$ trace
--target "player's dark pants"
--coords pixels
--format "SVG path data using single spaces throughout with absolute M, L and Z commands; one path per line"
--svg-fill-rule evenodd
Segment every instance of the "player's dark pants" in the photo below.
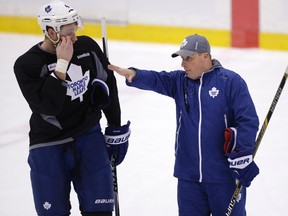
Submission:
M 28 161 L 31 169 L 31 179 L 35 205 L 36 210 L 39 216 L 58 216 L 69 215 L 71 207 L 69 199 L 72 181 L 74 189 L 77 193 L 81 212 L 112 212 L 114 206 L 112 176 L 110 164 L 108 157 L 105 140 L 98 124 L 87 134 L 80 137 L 74 142 L 58 145 L 30 149 Z
M 214 216 L 224 216 L 236 187 L 235 182 L 217 183 L 202 183 L 183 180 L 178 179 L 178 196 L 179 216 L 208 216 L 212 214 Z M 243 187 L 240 194 L 239 199 L 236 203 L 233 209 L 231 216 L 246 216 L 245 206 L 246 198 L 246 189 L 247 188 Z

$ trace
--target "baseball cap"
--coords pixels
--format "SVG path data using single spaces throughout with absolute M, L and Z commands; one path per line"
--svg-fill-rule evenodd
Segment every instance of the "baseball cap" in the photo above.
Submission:
M 210 55 L 210 45 L 207 39 L 203 36 L 197 35 L 199 34 L 195 34 L 193 35 L 187 36 L 183 41 L 180 47 L 180 50 L 176 52 L 171 55 L 173 58 L 178 56 L 185 57 L 191 56 L 192 54 L 197 53 L 201 53 L 208 52 Z

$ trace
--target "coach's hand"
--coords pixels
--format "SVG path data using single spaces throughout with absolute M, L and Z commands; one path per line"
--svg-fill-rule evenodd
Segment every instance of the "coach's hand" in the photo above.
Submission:
M 128 81 L 129 82 L 131 83 L 133 78 L 136 76 L 136 71 L 132 69 L 124 68 L 122 68 L 118 66 L 110 64 L 109 66 L 108 64 L 108 69 L 109 69 L 116 72 L 120 75 L 125 77 Z
M 225 154 L 228 158 L 229 166 L 231 169 L 232 175 L 235 179 L 240 181 L 240 183 L 244 186 L 249 187 L 252 181 L 259 173 L 259 169 L 255 162 L 253 160 L 253 149 L 245 150 L 246 149 L 241 150 L 237 150 L 237 129 L 235 128 L 226 128 L 224 134 L 225 138 L 224 147 L 224 152 Z

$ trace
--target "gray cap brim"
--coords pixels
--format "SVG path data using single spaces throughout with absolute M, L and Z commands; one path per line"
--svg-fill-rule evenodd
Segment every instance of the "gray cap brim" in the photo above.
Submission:
M 180 50 L 176 52 L 171 55 L 172 57 L 173 58 L 179 56 L 183 57 L 184 58 L 189 57 L 187 56 L 191 56 L 195 53 L 197 53 L 192 51 L 186 50 Z

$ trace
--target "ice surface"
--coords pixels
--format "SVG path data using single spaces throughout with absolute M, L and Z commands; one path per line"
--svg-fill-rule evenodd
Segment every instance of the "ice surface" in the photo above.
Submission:
M 122 216 L 177 216 L 176 188 L 177 180 L 173 177 L 175 122 L 175 114 L 174 101 L 167 97 L 150 92 L 127 87 L 124 82 L 124 78 L 117 75 L 122 111 L 122 123 L 131 120 L 131 127 L 132 131 L 129 150 L 125 160 L 117 169 L 118 175 L 120 210 Z M 29 168 L 27 163 L 28 147 L 28 122 L 31 111 L 22 96 L 13 73 L 13 65 L 16 58 L 42 39 L 42 36 L 21 35 L 0 33 L 0 40 L 1 53 L 0 63 L 1 79 L 0 92 L 1 103 L 0 114 L 1 123 L 0 130 L 0 216 L 36 215 L 33 202 L 29 176 Z M 288 159 L 288 144 L 286 135 L 288 122 L 288 86 L 286 86 L 277 105 L 255 159 L 260 168 L 261 173 L 253 182 L 248 191 L 247 207 L 248 215 L 258 216 L 267 215 L 287 216 L 288 185 L 287 187 L 288 173 L 287 169 Z M 288 64 L 288 52 L 263 50 L 259 49 L 244 49 L 212 47 L 212 55 L 220 61 L 224 67 L 231 69 L 237 72 L 246 80 L 255 103 L 261 127 L 284 72 Z M 169 71 L 180 68 L 180 58 L 171 59 L 170 54 L 180 48 L 176 45 L 155 44 L 114 41 L 109 41 L 109 54 L 111 63 L 124 67 L 134 66 L 140 68 Z M 71 212 L 73 216 L 80 216 L 76 195 L 72 192 L 71 199 L 73 207 Z M 105 125 L 105 119 L 101 123 Z

